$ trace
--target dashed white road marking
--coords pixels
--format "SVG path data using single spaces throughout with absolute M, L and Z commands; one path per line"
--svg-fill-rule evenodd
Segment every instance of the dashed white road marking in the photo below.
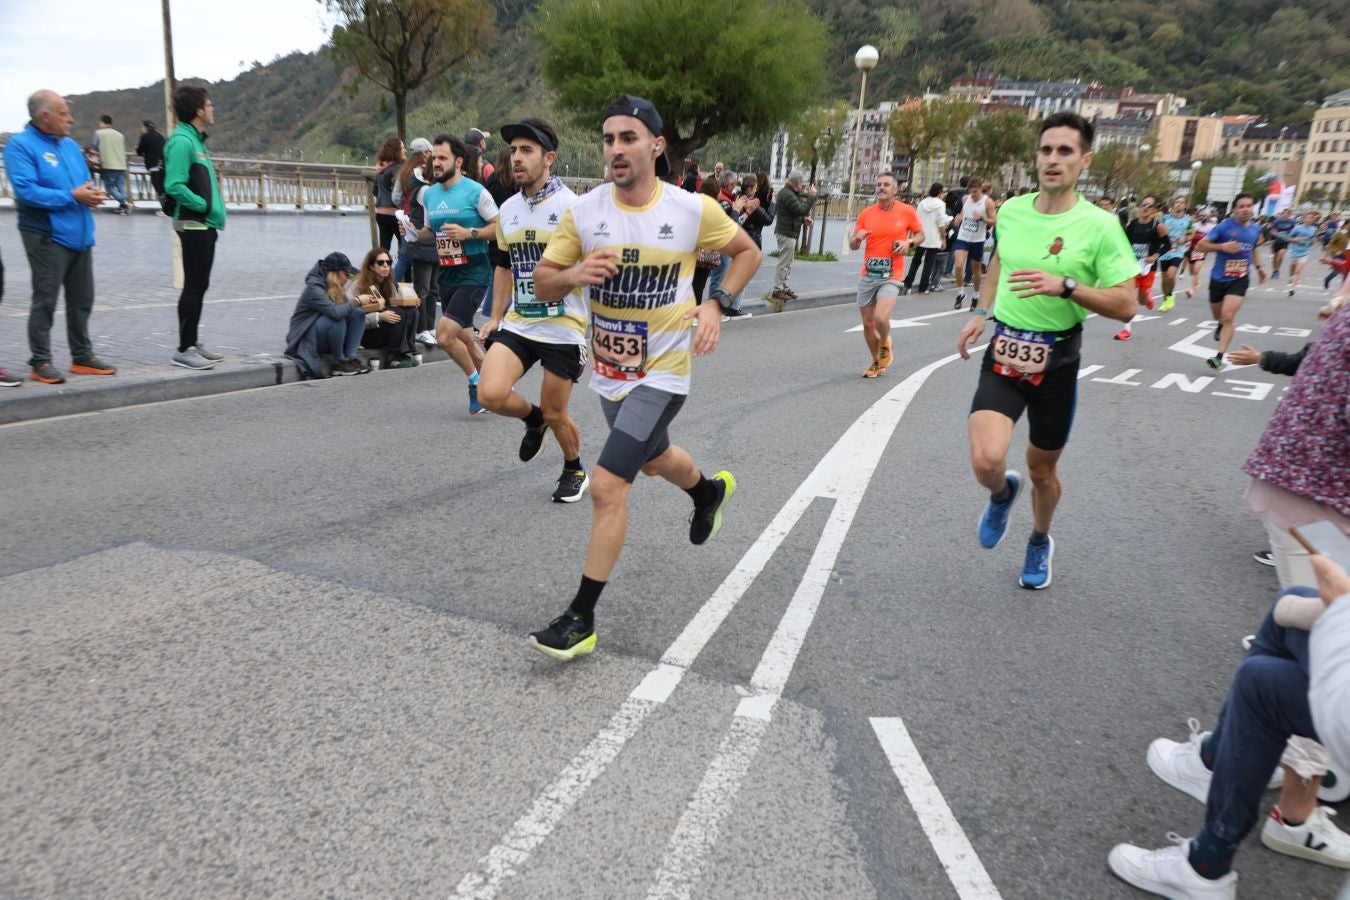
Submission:
M 740 702 L 731 729 L 708 772 L 726 772 L 728 791 L 708 796 L 701 810 L 692 803 L 678 826 L 666 859 L 684 863 L 670 869 L 670 877 L 686 891 L 710 842 L 704 844 L 705 835 L 715 840 L 716 830 L 756 752 L 807 631 L 848 526 L 895 427 L 919 388 L 932 372 L 960 356 L 952 354 L 912 374 L 876 402 L 856 420 L 779 511 L 725 579 L 606 725 L 480 859 L 478 869 L 465 875 L 454 890 L 457 897 L 492 898 L 550 835 L 570 808 L 600 776 L 655 709 L 668 700 L 692 664 L 817 496 L 838 501 L 806 573 L 752 680 L 753 695 Z

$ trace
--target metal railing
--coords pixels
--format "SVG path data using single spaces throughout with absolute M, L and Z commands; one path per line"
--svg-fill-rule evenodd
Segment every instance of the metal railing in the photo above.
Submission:
M 372 183 L 375 173 L 373 168 L 362 166 L 271 161 L 222 157 L 213 159 L 223 203 L 231 207 L 253 207 L 259 209 L 332 210 L 373 209 Z M 129 201 L 153 201 L 157 199 L 150 175 L 140 162 L 131 162 L 128 169 L 127 188 Z M 2 161 L 0 164 L 0 198 L 13 198 L 13 192 Z M 565 179 L 574 191 L 582 193 L 600 182 L 596 179 Z

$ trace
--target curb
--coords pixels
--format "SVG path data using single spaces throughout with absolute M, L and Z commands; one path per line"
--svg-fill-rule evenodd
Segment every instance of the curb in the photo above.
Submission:
M 212 370 L 196 372 L 168 367 L 106 378 L 74 376 L 63 386 L 50 386 L 27 382 L 23 386 L 0 396 L 0 425 L 176 400 L 215 395 L 297 382 L 300 378 L 293 361 L 278 357 L 227 363 Z M 838 305 L 853 301 L 853 292 L 824 291 L 801 296 L 787 305 L 786 312 Z M 755 316 L 775 315 L 774 307 L 764 299 L 745 300 L 743 308 Z M 423 365 L 450 360 L 449 356 L 441 349 L 422 347 Z

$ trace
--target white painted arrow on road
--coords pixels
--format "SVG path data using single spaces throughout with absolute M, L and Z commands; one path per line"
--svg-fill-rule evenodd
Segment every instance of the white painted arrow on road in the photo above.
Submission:
M 924 320 L 953 315 L 963 312 L 969 314 L 968 310 L 957 310 L 953 309 L 941 312 L 897 320 L 890 320 L 891 328 L 924 327 L 928 324 Z M 862 324 L 847 329 L 846 333 L 860 333 L 862 329 Z

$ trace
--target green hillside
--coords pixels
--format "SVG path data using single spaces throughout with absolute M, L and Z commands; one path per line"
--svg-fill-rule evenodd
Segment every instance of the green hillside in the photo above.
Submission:
M 851 55 L 859 45 L 871 42 L 882 50 L 882 61 L 869 80 L 869 97 L 877 101 L 944 87 L 955 77 L 991 71 L 1013 79 L 1078 78 L 1186 95 L 1199 112 L 1261 112 L 1277 125 L 1307 121 L 1322 97 L 1350 87 L 1350 38 L 1335 4 L 1308 0 L 1106 0 L 976 0 L 956 7 L 947 0 L 914 0 L 903 5 L 862 0 L 810 0 L 832 39 L 829 82 L 843 100 L 857 89 Z M 330 53 L 292 54 L 210 86 L 218 108 L 211 143 L 216 152 L 338 161 L 362 162 L 394 127 L 389 98 L 371 87 L 347 93 Z M 542 82 L 537 47 L 527 28 L 534 0 L 496 0 L 499 38 L 482 60 L 453 72 L 446 82 L 411 98 L 410 134 L 461 133 L 474 125 L 495 131 L 502 122 L 527 113 L 548 115 L 563 125 L 563 163 L 577 174 L 593 174 L 599 159 L 597 140 L 566 122 Z M 76 137 L 84 141 L 99 113 L 110 113 L 130 138 L 142 118 L 163 119 L 162 89 L 158 84 L 139 89 L 93 93 L 71 98 L 78 120 Z M 741 168 L 765 163 L 763 142 L 746 135 L 730 135 L 715 142 L 704 155 L 721 155 Z M 691 40 L 714 38 L 715 23 L 690 27 Z

